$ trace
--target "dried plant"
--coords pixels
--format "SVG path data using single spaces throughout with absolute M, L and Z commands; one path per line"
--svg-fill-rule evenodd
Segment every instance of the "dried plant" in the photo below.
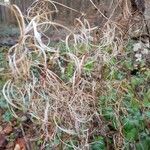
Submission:
M 102 36 L 101 36 L 97 45 L 94 42 L 93 32 L 99 28 L 95 27 L 91 27 L 90 24 L 83 15 L 75 20 L 75 27 L 71 29 L 61 24 L 54 22 L 52 18 L 53 13 L 57 13 L 58 11 L 56 4 L 63 5 L 59 3 L 51 0 L 37 0 L 28 8 L 28 12 L 27 16 L 23 16 L 19 8 L 15 5 L 10 6 L 10 8 L 14 13 L 17 19 L 20 32 L 20 36 L 17 44 L 11 47 L 8 54 L 9 65 L 11 69 L 11 78 L 6 83 L 3 88 L 3 94 L 14 117 L 19 118 L 17 110 L 30 114 L 35 120 L 35 125 L 37 123 L 41 125 L 41 135 L 43 134 L 45 141 L 49 141 L 53 142 L 57 137 L 64 147 L 71 147 L 74 149 L 89 149 L 90 143 L 89 137 L 97 130 L 102 127 L 102 122 L 98 114 L 98 100 L 100 95 L 110 90 L 111 86 L 116 89 L 118 89 L 118 95 L 121 95 L 122 91 L 120 87 L 120 83 L 115 82 L 111 83 L 109 81 L 102 79 L 103 73 L 102 67 L 114 57 L 122 52 L 124 34 L 120 26 L 117 22 L 110 20 L 113 14 L 109 17 L 107 17 L 99 11 L 103 17 L 107 20 L 101 31 Z M 66 46 L 62 51 L 60 46 L 57 45 L 51 46 L 51 38 L 46 35 L 47 31 L 57 30 L 59 28 L 64 29 L 68 34 L 62 43 Z M 120 122 L 118 121 L 120 124 L 118 133 L 113 138 L 116 148 L 118 148 L 116 140 L 122 145 L 122 127 Z M 114 115 L 115 115 L 117 119 L 120 110 L 124 111 L 121 105 L 122 97 L 120 101 L 113 104 L 116 111 Z M 99 123 L 97 129 L 93 128 L 93 123 L 96 117 Z M 129 17 L 130 13 L 126 4 L 125 18 Z M 105 48 L 110 49 L 112 52 L 104 51 Z M 77 139 L 77 143 L 73 143 L 73 139 Z M 68 68 L 69 72 L 67 77 L 66 73 Z M 74 9 L 64 6 L 74 11 Z M 93 2 L 90 0 L 92 4 L 96 7 Z M 58 134 L 62 132 L 62 136 Z M 25 22 L 27 19 L 27 25 Z M 116 7 L 120 4 L 119 2 Z

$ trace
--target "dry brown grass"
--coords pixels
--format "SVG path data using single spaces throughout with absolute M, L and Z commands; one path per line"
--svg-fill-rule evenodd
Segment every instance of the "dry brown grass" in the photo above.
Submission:
M 104 81 L 102 78 L 102 67 L 104 63 L 109 61 L 113 57 L 122 52 L 123 38 L 123 33 L 117 23 L 111 20 L 111 16 L 107 18 L 104 14 L 100 14 L 107 19 L 102 31 L 102 34 L 99 45 L 93 44 L 93 37 L 92 33 L 96 28 L 91 28 L 89 22 L 83 17 L 76 19 L 77 25 L 73 30 L 61 24 L 52 21 L 52 14 L 57 11 L 56 2 L 49 0 L 41 1 L 39 0 L 34 2 L 28 10 L 28 15 L 24 17 L 18 7 L 15 5 L 10 6 L 10 7 L 16 16 L 20 30 L 20 36 L 17 44 L 10 48 L 8 56 L 9 64 L 10 65 L 12 78 L 4 84 L 3 93 L 9 105 L 10 109 L 15 117 L 18 118 L 16 110 L 20 110 L 29 114 L 41 123 L 42 135 L 44 132 L 45 141 L 50 140 L 54 140 L 59 132 L 63 133 L 66 137 L 59 137 L 59 139 L 64 145 L 71 147 L 74 149 L 89 149 L 89 135 L 93 134 L 94 130 L 92 123 L 95 117 L 99 120 L 99 129 L 101 125 L 101 120 L 99 117 L 97 107 L 98 99 L 101 93 L 106 93 L 105 88 L 109 86 L 109 82 Z M 50 47 L 51 41 L 51 37 L 47 37 L 45 33 L 46 31 L 57 30 L 57 27 L 64 29 L 69 33 L 66 37 L 65 44 L 66 51 L 62 54 L 61 47 Z M 61 59 L 68 64 L 73 63 L 73 73 L 69 80 L 63 80 L 61 75 L 64 75 L 65 68 L 60 60 Z M 94 64 L 92 73 L 86 74 L 84 68 L 84 66 L 88 60 L 93 60 Z M 122 128 L 120 125 L 120 132 L 118 135 L 114 135 L 114 143 L 116 144 L 123 139 L 116 139 L 122 137 Z M 113 47 L 111 54 L 101 50 L 105 47 Z M 76 146 L 72 141 L 70 145 L 64 141 L 71 141 L 75 137 L 79 140 Z M 116 109 L 116 116 L 118 108 L 120 110 L 120 102 L 114 104 Z M 127 6 L 124 16 L 128 18 L 129 11 Z M 54 63 L 60 73 L 59 73 L 51 67 Z M 84 47 L 84 52 L 81 52 L 82 47 L 78 46 L 80 45 Z M 117 82 L 114 88 L 119 88 Z M 50 67 L 47 60 L 50 60 L 51 65 Z M 27 18 L 28 24 L 24 23 Z M 116 37 L 117 33 L 121 37 Z M 47 42 L 43 41 L 43 36 Z M 73 46 L 74 51 L 72 51 L 71 46 Z M 89 48 L 90 45 L 92 49 Z

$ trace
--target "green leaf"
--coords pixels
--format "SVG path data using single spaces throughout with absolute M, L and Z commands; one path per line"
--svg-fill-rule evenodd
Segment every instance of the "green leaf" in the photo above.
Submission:
M 130 40 L 126 46 L 125 49 L 126 52 L 130 52 L 130 54 L 133 50 L 133 46 L 134 42 Z
M 4 121 L 8 122 L 12 120 L 13 118 L 13 116 L 10 111 L 7 110 L 3 115 L 2 118 L 3 116 Z
M 125 76 L 125 73 L 119 70 L 116 69 L 118 68 L 113 68 L 113 69 L 110 73 L 110 79 L 118 80 L 122 80 Z
M 130 141 L 133 141 L 137 139 L 138 135 L 138 130 L 135 128 L 132 129 L 127 132 L 126 133 L 125 137 Z
M 112 66 L 116 65 L 117 61 L 115 57 L 112 57 L 109 62 L 110 66 Z
M 150 70 L 146 70 L 144 73 L 149 79 L 150 76 Z
M 123 64 L 125 68 L 129 70 L 133 70 L 133 63 L 131 59 L 129 59 L 125 61 L 124 60 Z
M 146 100 L 143 102 L 144 106 L 145 107 L 150 108 L 150 101 Z
M 7 108 L 7 104 L 5 100 L 2 98 L 0 100 L 0 108 L 5 109 L 3 108 Z
M 146 118 L 147 116 L 150 120 L 150 111 L 146 111 L 148 112 L 145 112 Z
M 84 70 L 90 72 L 91 72 L 94 67 L 94 61 L 93 60 L 89 60 L 89 62 L 88 60 L 84 66 Z
M 147 137 L 143 139 L 139 142 L 136 144 L 136 150 L 149 150 L 150 148 L 150 139 L 147 134 Z
M 144 92 L 144 101 L 146 101 L 150 103 L 150 90 L 149 88 L 146 92 L 145 94 Z
M 139 77 L 132 77 L 131 80 L 131 85 L 135 88 L 137 86 L 138 86 L 144 82 L 144 79 Z
M 102 111 L 103 115 L 104 116 L 106 120 L 112 120 L 114 117 L 114 112 L 112 108 L 113 107 L 106 107 L 108 108 L 104 108 Z
M 134 109 L 138 110 L 140 107 L 140 103 L 138 101 L 138 99 L 137 101 L 134 97 L 131 101 L 131 107 Z
M 104 140 L 104 138 L 100 136 L 95 139 L 94 139 L 95 141 L 93 142 L 95 143 L 91 145 L 91 150 L 105 150 L 106 148 Z
M 124 123 L 124 128 L 126 132 L 128 132 L 132 129 L 134 128 L 134 124 L 133 121 L 129 120 L 131 119 L 125 118 L 124 121 L 125 125 Z
M 66 71 L 65 75 L 66 73 L 67 78 L 71 78 L 73 75 L 74 70 L 74 66 L 73 63 L 69 63 L 67 66 Z

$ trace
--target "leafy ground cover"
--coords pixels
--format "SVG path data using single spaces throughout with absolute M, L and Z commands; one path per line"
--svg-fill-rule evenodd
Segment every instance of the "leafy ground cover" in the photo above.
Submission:
M 134 57 L 133 44 L 134 43 L 130 42 L 124 47 L 124 53 L 113 57 L 102 65 L 102 75 L 101 80 L 107 83 L 103 92 L 97 90 L 98 103 L 96 107 L 98 111 L 98 117 L 93 120 L 92 127 L 95 132 L 89 137 L 90 145 L 90 149 L 96 150 L 105 149 L 118 149 L 116 148 L 131 149 L 148 150 L 150 147 L 149 143 L 150 143 L 149 133 L 150 129 L 150 110 L 149 112 L 150 104 L 150 94 L 149 81 L 150 75 L 149 64 L 147 64 L 147 60 L 143 58 L 143 60 L 137 62 Z M 12 110 L 8 106 L 6 101 L 1 91 L 1 97 L 0 106 L 2 116 L 1 119 L 1 124 L 8 124 L 14 128 L 21 129 L 20 124 L 25 124 L 30 125 L 34 127 L 30 121 L 25 122 L 18 118 L 17 121 L 12 114 Z M 1 59 L 0 86 L 1 90 L 2 90 L 5 83 L 10 77 L 9 72 L 10 71 L 6 57 L 8 52 L 8 47 L 1 47 L 0 58 Z M 56 73 L 66 82 L 69 82 L 74 72 L 74 63 L 72 62 L 67 63 L 62 60 L 61 63 L 66 67 L 63 75 L 56 64 L 53 68 Z M 88 59 L 83 66 L 84 70 L 84 75 L 92 79 L 92 74 L 94 71 L 95 61 L 91 59 Z M 14 132 L 15 130 L 13 128 L 7 136 L 8 143 L 11 141 L 15 142 L 17 137 Z M 57 145 L 56 147 L 60 149 L 61 142 L 56 138 L 51 144 L 47 143 L 47 149 L 51 149 L 51 145 Z M 63 43 L 58 43 L 57 46 L 60 46 L 62 52 L 62 56 L 65 55 L 65 51 L 68 51 Z M 43 144 L 44 139 L 39 137 L 35 142 L 37 147 Z M 40 70 L 33 67 L 33 71 L 39 79 Z M 101 50 L 111 53 L 111 48 L 106 47 Z M 25 117 L 23 113 L 19 111 L 20 118 Z M 74 136 L 74 144 L 77 144 L 78 140 Z M 27 126 L 24 132 L 29 132 Z M 86 53 L 82 52 L 82 48 L 80 48 L 79 53 Z M 59 136 L 63 136 L 60 130 Z M 103 128 L 103 132 L 98 128 Z M 71 147 L 69 148 L 66 147 L 66 149 L 72 149 Z M 38 58 L 34 56 L 36 60 Z M 15 125 L 12 124 L 15 122 Z M 97 118 L 101 118 L 100 120 Z

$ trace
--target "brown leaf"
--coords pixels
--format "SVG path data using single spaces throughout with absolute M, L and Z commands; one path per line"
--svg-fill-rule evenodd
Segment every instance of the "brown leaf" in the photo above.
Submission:
M 21 150 L 21 148 L 19 144 L 16 144 L 14 150 Z
M 14 150 L 14 141 L 9 141 L 5 149 L 8 150 Z
M 8 125 L 4 128 L 3 132 L 6 134 L 10 134 L 13 130 L 12 126 L 10 124 L 6 124 Z
M 7 144 L 7 140 L 5 135 L 4 134 L 0 134 L 0 149 L 4 149 L 5 148 Z
M 21 150 L 21 148 L 19 144 L 16 144 L 14 150 Z
M 26 150 L 26 148 L 25 143 L 26 143 L 24 139 L 22 138 L 18 138 L 16 141 L 15 147 L 14 150 Z

